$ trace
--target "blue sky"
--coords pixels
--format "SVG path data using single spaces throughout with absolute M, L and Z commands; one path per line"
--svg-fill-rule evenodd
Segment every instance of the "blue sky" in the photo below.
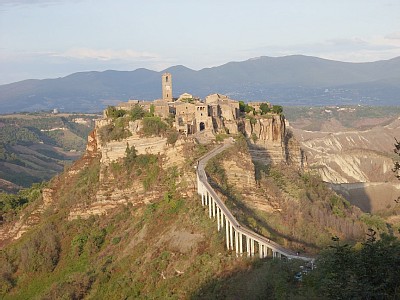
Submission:
M 220 65 L 230 61 L 239 61 L 261 56 L 280 56 L 296 54 L 310 55 L 330 59 L 354 62 L 375 61 L 400 56 L 400 0 L 250 0 L 246 1 L 226 0 L 170 0 L 166 1 L 146 0 L 0 0 L 0 84 L 33 78 L 52 78 L 65 76 L 74 72 L 111 69 L 120 70 L 132 70 L 142 67 L 155 70 L 162 70 L 170 66 L 181 64 L 196 70 L 207 67 Z

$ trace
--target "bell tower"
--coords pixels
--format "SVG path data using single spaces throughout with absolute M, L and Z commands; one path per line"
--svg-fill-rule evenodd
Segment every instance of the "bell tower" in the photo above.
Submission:
M 172 93 L 172 77 L 170 73 L 164 73 L 162 76 L 162 99 L 166 101 L 171 101 L 173 100 Z

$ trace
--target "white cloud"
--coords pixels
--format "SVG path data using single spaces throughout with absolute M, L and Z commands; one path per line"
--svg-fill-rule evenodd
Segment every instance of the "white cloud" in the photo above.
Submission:
M 369 39 L 357 37 L 346 39 L 332 39 L 319 43 L 301 44 L 285 45 L 287 46 L 277 45 L 273 45 L 256 49 L 250 49 L 243 52 L 249 57 L 254 56 L 266 55 L 273 56 L 281 56 L 299 54 L 314 56 L 335 60 L 353 62 L 362 62 L 382 60 L 396 57 L 400 55 L 400 37 L 398 40 L 396 34 L 392 34 L 384 37 L 382 36 L 367 38 Z
M 22 5 L 41 5 L 54 4 L 70 2 L 77 2 L 81 0 L 0 0 L 0 6 L 5 5 L 15 6 Z
M 55 53 L 51 56 L 57 57 L 61 57 L 79 59 L 91 59 L 103 61 L 118 60 L 134 61 L 141 60 L 152 60 L 157 59 L 160 57 L 153 53 L 146 52 L 142 52 L 128 49 L 124 50 L 100 49 L 79 48 L 75 48 L 66 51 L 62 53 Z
M 400 40 L 400 31 L 396 31 L 398 32 L 394 32 L 390 34 L 389 34 L 384 38 L 388 39 L 391 39 Z

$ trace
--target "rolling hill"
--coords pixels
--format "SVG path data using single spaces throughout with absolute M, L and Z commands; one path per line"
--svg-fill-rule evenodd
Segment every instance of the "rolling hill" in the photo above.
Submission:
M 317 105 L 344 104 L 397 105 L 400 100 L 400 57 L 388 60 L 364 63 L 351 63 L 328 60 L 314 57 L 296 55 L 283 57 L 261 57 L 239 62 L 231 62 L 217 67 L 207 68 L 197 71 L 181 66 L 174 66 L 160 72 L 143 69 L 128 71 L 82 72 L 55 79 L 36 80 L 32 79 L 0 86 L 0 114 L 21 111 L 33 111 L 56 108 L 66 111 L 95 112 L 100 111 L 110 104 L 131 99 L 153 100 L 161 96 L 160 79 L 163 72 L 170 72 L 173 76 L 174 97 L 187 91 L 201 98 L 216 92 L 226 94 L 236 99 L 253 100 L 267 100 L 284 105 Z

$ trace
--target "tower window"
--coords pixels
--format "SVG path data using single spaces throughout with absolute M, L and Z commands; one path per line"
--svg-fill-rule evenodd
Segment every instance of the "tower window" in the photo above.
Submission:
M 168 76 L 166 76 L 166 82 L 168 82 Z

